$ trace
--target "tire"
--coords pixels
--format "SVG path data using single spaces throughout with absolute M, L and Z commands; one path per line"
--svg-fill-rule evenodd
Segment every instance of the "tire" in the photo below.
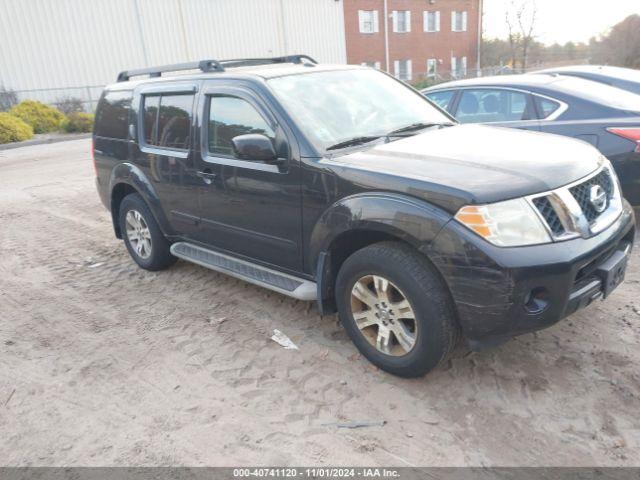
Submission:
M 120 231 L 128 252 L 136 263 L 145 270 L 156 271 L 165 269 L 172 265 L 178 259 L 170 253 L 170 243 L 163 234 L 149 208 L 139 194 L 133 193 L 126 196 L 121 203 L 118 216 Z
M 363 248 L 351 255 L 341 266 L 336 281 L 336 300 L 340 319 L 356 347 L 371 363 L 388 372 L 403 377 L 416 377 L 423 376 L 445 360 L 455 347 L 459 336 L 459 329 L 449 291 L 436 270 L 426 258 L 408 246 L 397 242 L 383 242 Z M 381 303 L 371 304 L 382 299 Z

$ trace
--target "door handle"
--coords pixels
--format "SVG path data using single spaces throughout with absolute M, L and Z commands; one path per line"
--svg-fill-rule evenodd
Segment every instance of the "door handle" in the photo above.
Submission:
M 217 175 L 207 168 L 203 171 L 199 171 L 195 174 L 199 177 L 202 178 L 205 184 L 210 185 L 216 177 Z

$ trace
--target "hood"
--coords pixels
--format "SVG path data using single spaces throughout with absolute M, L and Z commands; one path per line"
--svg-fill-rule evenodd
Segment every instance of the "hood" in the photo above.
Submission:
M 453 212 L 466 204 L 490 203 L 547 191 L 569 184 L 591 173 L 598 168 L 601 155 L 598 150 L 585 142 L 560 136 L 522 130 L 476 125 L 459 125 L 430 131 L 323 161 L 340 170 L 340 175 L 366 188 L 398 191 L 425 199 Z

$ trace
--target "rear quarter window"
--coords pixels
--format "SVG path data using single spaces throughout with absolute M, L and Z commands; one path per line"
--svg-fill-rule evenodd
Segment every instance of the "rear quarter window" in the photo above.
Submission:
M 536 99 L 540 119 L 545 119 L 549 117 L 558 110 L 561 106 L 561 104 L 557 102 L 550 99 L 543 98 L 535 96 L 535 101 Z
M 95 135 L 103 137 L 126 140 L 128 136 L 129 115 L 131 107 L 132 95 L 132 91 L 114 91 L 105 93 L 100 100 L 96 111 L 95 126 Z

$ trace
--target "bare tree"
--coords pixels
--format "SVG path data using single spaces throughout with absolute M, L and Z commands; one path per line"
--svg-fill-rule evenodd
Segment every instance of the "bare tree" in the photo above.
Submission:
M 510 63 L 511 67 L 516 68 L 516 63 L 518 54 L 518 50 L 520 41 L 517 33 L 515 33 L 513 24 L 512 19 L 511 11 L 507 10 L 505 13 L 505 20 L 508 30 L 508 40 L 510 51 Z
M 522 66 L 523 70 L 526 70 L 528 61 L 529 48 L 534 38 L 534 30 L 536 22 L 537 12 L 537 4 L 536 0 L 532 0 L 523 3 L 517 14 L 518 24 L 520 28 L 522 41 Z
M 527 69 L 529 51 L 531 46 L 535 39 L 535 30 L 537 15 L 537 0 L 511 0 L 505 18 L 508 30 L 508 38 L 512 52 L 512 64 L 516 68 L 518 56 L 520 59 L 520 63 L 523 70 Z

